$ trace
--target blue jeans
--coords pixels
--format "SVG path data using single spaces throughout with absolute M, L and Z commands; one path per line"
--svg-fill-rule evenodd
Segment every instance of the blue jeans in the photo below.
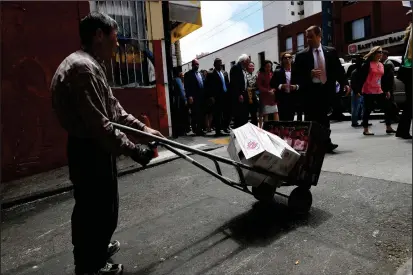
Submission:
M 364 101 L 363 96 L 357 97 L 355 93 L 352 90 L 351 97 L 351 117 L 352 125 L 357 125 L 359 119 L 362 119 L 363 115 L 364 107 L 363 109 Z M 359 118 L 359 114 L 361 110 L 361 118 Z

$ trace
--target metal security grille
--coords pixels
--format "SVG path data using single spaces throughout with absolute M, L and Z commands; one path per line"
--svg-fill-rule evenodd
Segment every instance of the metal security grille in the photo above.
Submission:
M 146 12 L 145 7 L 145 1 L 95 1 L 91 3 L 91 10 L 93 10 L 107 14 L 117 21 L 118 25 L 118 38 L 119 46 L 114 54 L 108 67 L 108 79 L 112 87 L 136 87 L 149 86 L 155 84 L 154 64 L 153 55 L 149 49 L 149 42 L 147 32 Z

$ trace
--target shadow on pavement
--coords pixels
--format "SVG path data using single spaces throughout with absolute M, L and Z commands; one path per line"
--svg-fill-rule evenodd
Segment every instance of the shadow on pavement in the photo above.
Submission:
M 251 210 L 233 219 L 220 228 L 223 231 L 227 229 L 231 232 L 231 238 L 235 240 L 242 245 L 247 246 L 266 246 L 279 238 L 283 235 L 299 227 L 306 226 L 317 227 L 329 219 L 332 215 L 322 210 L 313 207 L 308 215 L 298 216 L 293 214 L 286 205 L 278 203 L 267 205 L 257 201 L 253 206 Z
M 332 214 L 316 208 L 312 208 L 311 212 L 304 216 L 293 215 L 285 205 L 274 202 L 273 204 L 266 204 L 258 202 L 253 205 L 251 210 L 232 219 L 206 236 L 172 253 L 161 262 L 154 262 L 136 271 L 125 271 L 123 275 L 146 275 L 156 271 L 160 265 L 168 265 L 168 260 L 171 260 L 171 266 L 165 274 L 170 274 L 192 260 L 212 249 L 216 246 L 230 239 L 235 240 L 240 246 L 225 256 L 211 261 L 208 267 L 198 272 L 193 273 L 199 275 L 204 274 L 240 253 L 249 247 L 265 247 L 280 238 L 284 235 L 302 226 L 317 227 L 332 217 Z M 201 245 L 206 242 L 208 243 L 187 259 L 179 264 L 173 263 L 174 258 L 185 251 L 189 251 L 196 246 Z M 208 240 L 213 238 L 217 235 L 223 236 L 214 242 L 208 242 Z

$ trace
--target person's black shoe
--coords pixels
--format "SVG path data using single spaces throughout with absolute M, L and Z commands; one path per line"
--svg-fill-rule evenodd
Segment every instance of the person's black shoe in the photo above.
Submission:
M 404 139 L 412 139 L 412 135 L 408 134 L 402 135 L 404 134 L 397 134 L 396 132 L 396 137 Z
M 110 258 L 117 253 L 120 249 L 120 242 L 116 240 L 109 243 L 108 248 L 108 259 Z
M 332 153 L 332 152 L 339 147 L 337 146 L 339 145 L 335 144 L 332 143 L 328 145 L 327 150 L 328 153 Z
M 123 273 L 123 265 L 121 264 L 116 264 L 106 263 L 105 267 L 104 267 L 97 271 L 93 272 L 85 272 L 77 271 L 76 269 L 75 274 L 78 275 L 122 275 Z
M 354 128 L 359 128 L 363 126 L 360 124 L 352 124 L 351 126 Z
M 228 128 L 224 130 L 224 133 L 229 134 L 230 132 L 230 128 L 229 130 Z
M 222 137 L 225 135 L 223 133 L 219 131 L 220 132 L 218 132 L 213 136 L 216 137 Z

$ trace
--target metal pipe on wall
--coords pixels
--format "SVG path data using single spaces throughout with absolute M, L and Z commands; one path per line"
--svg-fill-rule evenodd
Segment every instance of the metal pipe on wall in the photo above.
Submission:
M 162 7 L 163 21 L 164 31 L 165 51 L 165 55 L 167 72 L 166 72 L 168 80 L 169 92 L 169 98 L 168 99 L 172 107 L 173 101 L 174 90 L 173 79 L 173 66 L 172 62 L 171 43 L 171 27 L 169 11 L 169 1 L 162 1 Z M 176 108 L 171 108 L 171 115 L 172 121 L 175 121 L 176 112 L 174 112 Z M 172 135 L 177 136 L 176 128 L 176 124 L 172 122 Z

